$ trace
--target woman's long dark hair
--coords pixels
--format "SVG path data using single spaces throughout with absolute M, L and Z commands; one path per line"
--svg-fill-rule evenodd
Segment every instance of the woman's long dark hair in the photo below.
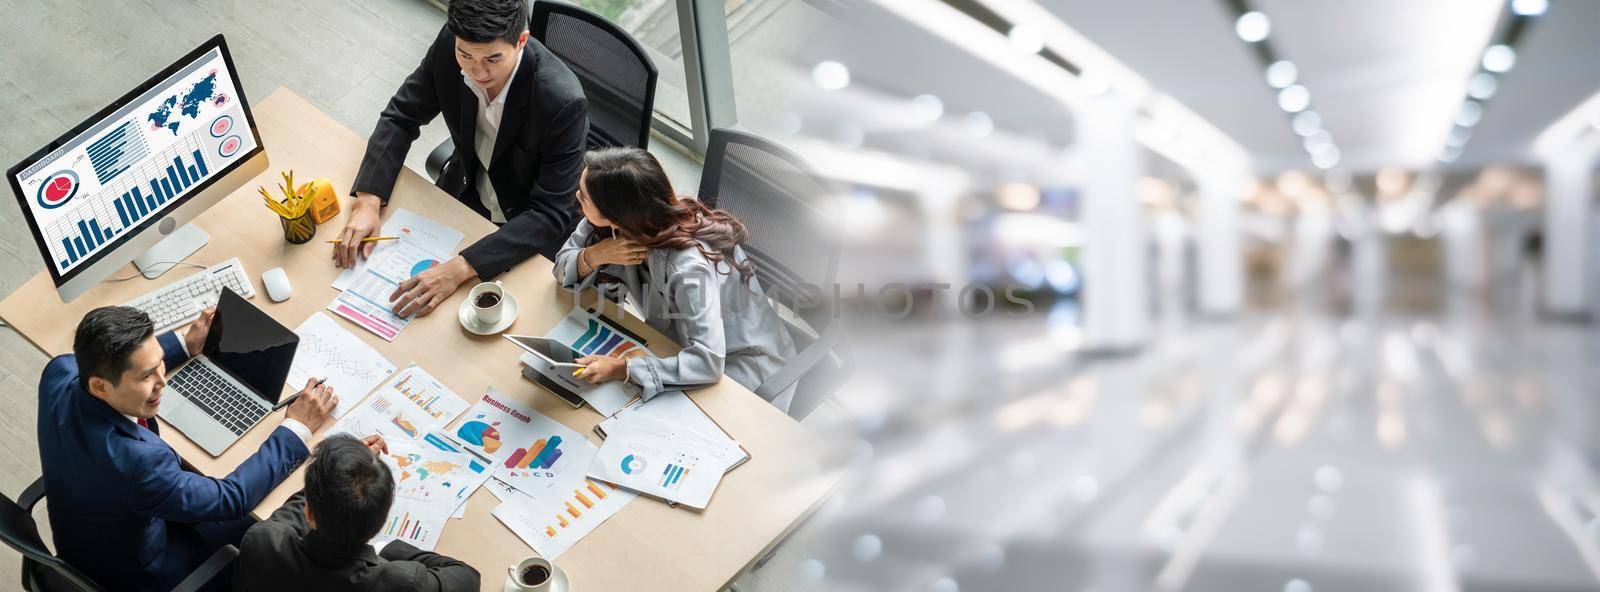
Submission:
M 727 212 L 707 207 L 697 199 L 676 196 L 667 176 L 655 157 L 645 150 L 631 147 L 592 149 L 585 156 L 586 171 L 584 186 L 588 198 L 601 215 L 610 220 L 623 237 L 651 249 L 660 248 L 679 250 L 694 247 L 720 272 L 731 275 L 733 270 L 722 268 L 724 262 L 741 272 L 743 282 L 747 284 L 754 275 L 754 268 L 749 261 L 735 261 L 732 250 L 747 239 L 747 231 L 742 222 Z

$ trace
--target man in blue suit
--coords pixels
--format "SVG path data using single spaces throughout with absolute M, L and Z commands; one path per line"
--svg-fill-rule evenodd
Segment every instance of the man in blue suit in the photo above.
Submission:
M 215 310 L 208 310 L 181 335 L 173 331 L 155 337 L 148 315 L 128 307 L 103 307 L 89 312 L 77 327 L 72 353 L 50 360 L 41 376 L 38 435 L 51 524 L 58 554 L 107 588 L 133 590 L 169 590 L 221 546 L 238 543 L 252 522 L 248 513 L 309 455 L 308 440 L 327 420 L 336 401 L 330 390 L 311 384 L 289 408 L 282 423 L 250 458 L 224 479 L 212 478 L 183 470 L 178 454 L 160 438 L 155 420 L 168 373 L 202 349 Z

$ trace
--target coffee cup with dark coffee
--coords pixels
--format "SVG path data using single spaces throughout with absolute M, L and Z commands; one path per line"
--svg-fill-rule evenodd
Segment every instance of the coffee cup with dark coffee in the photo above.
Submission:
M 472 304 L 474 320 L 482 326 L 488 327 L 499 323 L 504 312 L 505 297 L 503 287 L 497 282 L 483 282 L 474 287 L 469 293 L 468 301 Z
M 526 586 L 535 586 L 543 584 L 549 579 L 550 572 L 546 567 L 539 565 L 532 565 L 524 568 L 519 577 L 522 584 Z
M 510 567 L 504 588 L 505 592 L 566 592 L 567 581 L 564 573 L 546 559 L 538 557 L 529 557 Z

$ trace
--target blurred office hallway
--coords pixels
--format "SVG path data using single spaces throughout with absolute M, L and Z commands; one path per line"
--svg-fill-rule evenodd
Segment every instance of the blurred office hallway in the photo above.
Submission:
M 883 314 L 850 320 L 858 376 L 837 395 L 854 419 L 834 427 L 841 438 L 858 437 L 857 476 L 752 579 L 791 578 L 816 590 L 1509 591 L 1600 590 L 1600 324 L 1595 325 L 1600 171 L 1600 71 L 1594 65 L 1600 4 L 1554 0 L 1312 4 L 1270 0 L 1198 2 L 936 1 L 857 1 L 816 28 L 828 44 L 797 48 L 774 74 L 791 86 L 790 115 L 769 125 L 842 186 L 848 242 L 840 279 L 898 307 L 891 287 L 910 285 L 906 319 Z M 971 314 L 971 289 L 1005 295 L 988 314 Z

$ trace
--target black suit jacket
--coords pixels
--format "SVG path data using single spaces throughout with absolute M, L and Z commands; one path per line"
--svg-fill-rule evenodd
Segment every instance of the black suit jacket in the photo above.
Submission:
M 588 123 L 586 98 L 578 78 L 539 42 L 530 38 L 523 50 L 520 65 L 505 91 L 506 103 L 489 166 L 489 176 L 507 223 L 460 253 L 485 281 L 497 276 L 538 252 L 551 259 L 573 230 L 578 214 L 575 196 L 582 169 Z M 468 87 L 455 58 L 455 37 L 444 27 L 416 69 L 408 76 L 381 114 L 370 140 L 351 193 L 368 192 L 388 201 L 409 148 L 419 134 L 419 128 L 442 114 L 455 146 L 454 154 L 437 184 L 466 205 L 488 218 L 475 184 L 483 165 L 474 152 L 478 98 Z
M 386 545 L 381 555 L 374 553 L 370 545 L 348 546 L 330 541 L 308 527 L 304 514 L 304 491 L 292 497 L 267 520 L 252 526 L 246 533 L 240 546 L 234 589 L 239 592 L 270 592 L 326 590 L 419 591 L 478 591 L 481 578 L 475 569 L 460 561 L 434 553 L 421 551 L 407 543 L 396 540 Z

